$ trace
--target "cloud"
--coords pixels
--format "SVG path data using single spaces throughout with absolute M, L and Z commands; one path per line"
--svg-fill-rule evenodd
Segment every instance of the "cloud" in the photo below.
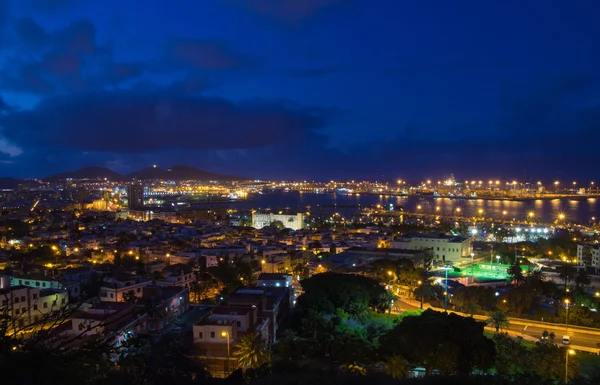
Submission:
M 23 153 L 22 149 L 15 145 L 10 143 L 9 141 L 5 139 L 0 136 L 0 153 L 5 154 L 6 154 L 11 157 L 15 157 L 20 155 Z
M 123 63 L 115 61 L 111 46 L 98 44 L 95 26 L 88 20 L 80 20 L 72 23 L 65 28 L 48 32 L 42 29 L 33 19 L 26 18 L 15 21 L 14 29 L 21 42 L 26 46 L 35 47 L 34 55 L 28 52 L 22 55 L 15 53 L 6 61 L 0 75 L 0 86 L 7 90 L 43 94 L 48 94 L 96 89 L 116 84 L 141 76 L 144 72 L 142 63 Z
M 167 91 L 177 94 L 196 94 L 205 90 L 211 87 L 214 82 L 211 78 L 204 74 L 200 73 L 193 73 L 186 76 L 182 79 L 174 82 L 168 86 Z
M 26 148 L 52 148 L 68 150 L 122 153 L 140 153 L 171 149 L 194 150 L 239 149 L 254 148 L 305 140 L 309 137 L 315 137 L 324 126 L 328 113 L 322 110 L 298 106 L 286 101 L 266 101 L 260 100 L 234 103 L 224 99 L 177 96 L 169 93 L 118 91 L 114 92 L 92 92 L 52 97 L 43 100 L 36 109 L 11 113 L 0 118 L 0 123 L 4 128 L 4 137 Z
M 14 111 L 13 107 L 11 107 L 0 95 L 0 115 L 7 112 L 11 112 Z
M 501 106 L 503 114 L 502 127 L 509 132 L 519 132 L 535 130 L 542 130 L 546 132 L 556 129 L 562 129 L 573 122 L 564 121 L 573 119 L 572 114 L 579 112 L 576 104 L 587 98 L 585 91 L 594 87 L 594 78 L 582 75 L 564 75 L 544 79 L 529 87 L 524 87 L 520 93 L 512 89 L 506 92 L 501 99 Z
M 306 78 L 323 76 L 340 72 L 345 70 L 345 67 L 335 66 L 330 67 L 325 67 L 306 69 L 293 70 L 288 72 L 288 76 L 291 78 Z
M 242 55 L 233 53 L 225 42 L 213 40 L 185 38 L 174 38 L 168 41 L 166 48 L 166 58 L 175 64 L 200 69 L 212 70 L 233 69 L 245 68 L 251 65 L 250 60 Z
M 37 12 L 46 12 L 50 13 L 62 10 L 76 4 L 81 4 L 86 0 L 17 0 L 19 1 L 23 1 L 32 11 Z
M 44 29 L 38 24 L 30 17 L 24 17 L 16 20 L 13 24 L 13 28 L 17 36 L 25 45 L 34 46 L 34 47 L 46 45 L 48 42 L 49 37 Z
M 313 16 L 319 11 L 327 7 L 344 3 L 347 0 L 258 0 L 241 0 L 251 10 L 265 16 L 272 18 L 281 23 L 289 25 L 296 25 L 301 22 L 306 20 Z

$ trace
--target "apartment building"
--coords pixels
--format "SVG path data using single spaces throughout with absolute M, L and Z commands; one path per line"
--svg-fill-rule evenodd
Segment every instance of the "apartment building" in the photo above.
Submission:
M 578 265 L 584 267 L 589 271 L 594 274 L 600 273 L 600 245 L 594 244 L 577 244 L 577 259 Z
M 105 279 L 101 288 L 100 289 L 100 300 L 106 302 L 125 302 L 128 298 L 128 296 L 134 296 L 140 299 L 143 295 L 143 288 L 152 282 L 139 276 L 118 275 L 113 277 L 109 277 Z
M 149 333 L 154 334 L 162 333 L 173 325 L 175 321 L 181 317 L 189 309 L 189 292 L 188 288 L 179 286 L 172 286 L 166 287 L 155 285 L 151 285 L 143 288 L 142 296 L 138 304 L 138 312 L 147 312 L 147 329 Z
M 278 332 L 288 318 L 292 304 L 290 300 L 290 287 L 246 287 L 240 289 L 228 296 L 226 300 L 215 307 L 207 317 L 193 326 L 193 342 L 198 347 L 210 373 L 215 377 L 227 377 L 237 366 L 237 361 L 234 357 L 233 352 L 235 345 L 241 336 L 249 333 L 258 335 L 268 344 L 275 342 Z
M 196 280 L 195 275 L 191 267 L 183 264 L 177 264 L 168 266 L 161 271 L 165 276 L 164 278 L 157 281 L 156 284 L 160 286 L 180 286 L 184 287 L 191 288 L 193 284 Z
M 68 305 L 68 293 L 66 289 L 40 289 L 21 285 L 0 289 L 0 313 L 6 313 L 11 319 L 13 324 L 8 327 L 21 330 L 38 322 L 42 322 L 52 313 L 56 313 Z

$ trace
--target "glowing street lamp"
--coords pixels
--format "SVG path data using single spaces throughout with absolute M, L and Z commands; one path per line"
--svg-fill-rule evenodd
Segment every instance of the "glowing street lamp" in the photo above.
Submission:
M 230 372 L 230 336 L 228 332 L 226 331 L 222 331 L 221 333 L 221 337 L 223 338 L 227 338 L 227 365 L 228 375 Z
M 565 356 L 565 384 L 568 384 L 568 361 L 569 355 L 575 355 L 575 350 L 571 349 L 566 349 Z
M 446 265 L 441 267 L 442 270 L 445 270 L 445 291 L 444 296 L 445 294 L 444 301 L 444 309 L 446 313 L 447 311 L 448 291 L 448 270 L 452 269 L 452 266 Z
M 566 309 L 566 318 L 565 316 L 566 329 L 568 332 L 568 317 L 570 301 L 569 299 L 565 299 L 564 301 Z

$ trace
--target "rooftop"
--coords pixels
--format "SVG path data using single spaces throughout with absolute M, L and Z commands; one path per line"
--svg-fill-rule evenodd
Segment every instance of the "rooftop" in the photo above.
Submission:
M 398 239 L 403 238 L 411 238 L 434 239 L 441 239 L 448 240 L 451 242 L 462 242 L 469 239 L 468 237 L 456 236 L 452 235 L 440 234 L 428 234 L 416 232 L 412 232 L 397 236 Z

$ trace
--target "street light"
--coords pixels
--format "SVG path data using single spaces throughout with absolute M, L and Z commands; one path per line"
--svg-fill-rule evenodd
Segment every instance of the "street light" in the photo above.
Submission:
M 564 302 L 566 306 L 566 319 L 565 317 L 566 328 L 567 334 L 568 332 L 568 319 L 569 307 L 570 301 L 569 299 L 565 299 Z
M 230 336 L 228 332 L 226 331 L 222 331 L 221 333 L 221 337 L 223 338 L 227 338 L 227 366 L 228 376 L 230 373 Z
M 471 273 L 473 281 L 474 282 L 474 254 L 473 252 L 470 254 L 472 262 L 471 267 Z
M 573 355 L 575 354 L 575 350 L 571 349 L 566 349 L 565 356 L 565 384 L 568 384 L 568 359 L 569 355 Z
M 447 266 L 447 265 L 442 267 L 442 270 L 445 270 L 445 290 L 444 305 L 444 309 L 446 313 L 447 311 L 448 291 L 448 270 L 452 269 L 452 266 Z
M 423 309 L 424 295 L 424 287 L 421 280 L 420 281 L 419 279 L 418 284 L 420 287 L 421 294 L 420 303 L 420 309 Z

